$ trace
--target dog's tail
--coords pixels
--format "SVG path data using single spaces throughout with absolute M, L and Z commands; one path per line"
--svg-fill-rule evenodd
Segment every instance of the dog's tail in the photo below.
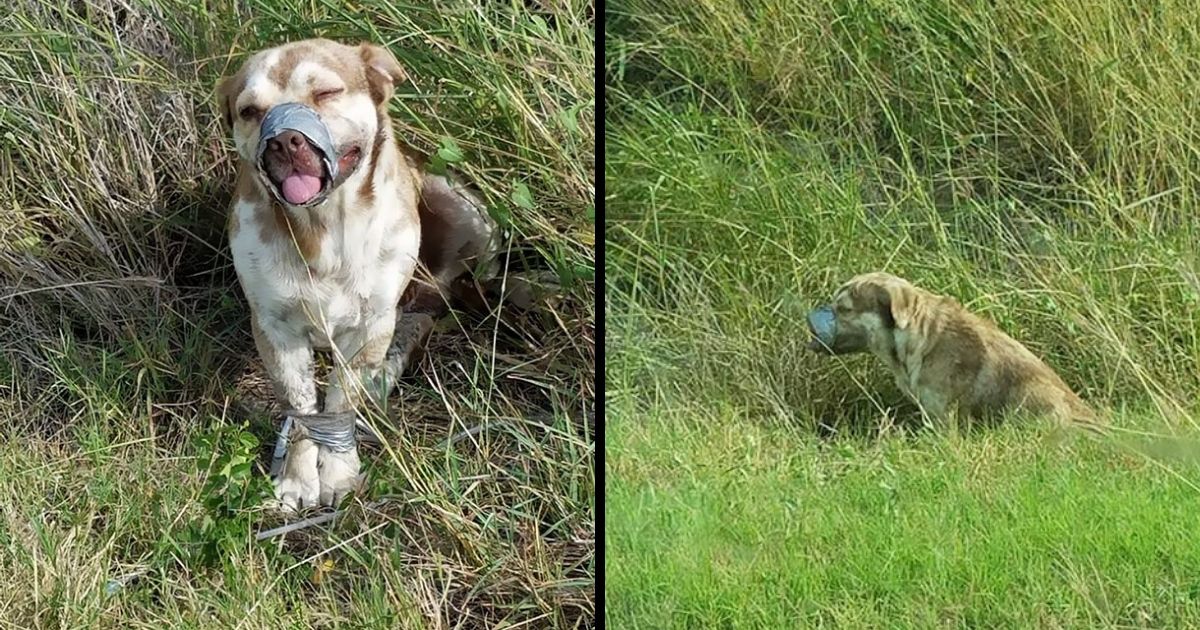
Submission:
M 1081 399 L 1073 395 L 1066 399 L 1058 414 L 1067 426 L 1081 430 L 1095 437 L 1107 437 L 1110 433 L 1109 423 Z

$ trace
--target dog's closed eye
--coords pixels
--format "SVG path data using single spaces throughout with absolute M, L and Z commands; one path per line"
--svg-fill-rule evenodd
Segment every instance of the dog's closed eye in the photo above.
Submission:
M 252 105 L 243 106 L 239 111 L 239 115 L 242 119 L 247 120 L 257 119 L 263 115 L 263 109 Z
M 326 89 L 315 91 L 313 94 L 313 98 L 314 102 L 319 103 L 324 102 L 336 97 L 344 92 L 344 88 L 332 88 L 330 89 Z

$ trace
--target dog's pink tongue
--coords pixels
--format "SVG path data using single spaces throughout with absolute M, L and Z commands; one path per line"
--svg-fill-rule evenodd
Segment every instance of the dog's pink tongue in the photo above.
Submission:
M 306 203 L 315 197 L 321 191 L 321 179 L 317 177 L 300 173 L 293 173 L 284 179 L 281 186 L 283 195 L 288 202 L 294 204 L 301 204 Z

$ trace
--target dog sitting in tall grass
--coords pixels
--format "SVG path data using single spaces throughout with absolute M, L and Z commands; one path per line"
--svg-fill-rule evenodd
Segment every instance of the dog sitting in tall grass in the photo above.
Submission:
M 405 74 L 395 57 L 384 47 L 367 44 L 352 46 L 325 40 L 306 40 L 268 49 L 251 56 L 236 74 L 223 80 L 218 88 L 219 106 L 239 157 L 236 190 L 231 206 L 229 237 L 237 275 L 250 305 L 252 336 L 281 403 L 296 423 L 282 468 L 274 481 L 276 498 L 284 511 L 335 503 L 359 484 L 361 467 L 354 435 L 354 409 L 367 401 L 381 402 L 432 329 L 434 312 L 462 285 L 457 280 L 467 272 L 491 269 L 494 227 L 476 194 L 448 178 L 424 173 L 394 137 L 387 103 Z M 329 380 L 320 414 L 313 350 L 332 352 L 336 375 Z M 429 283 L 413 282 L 419 266 L 428 271 Z
M 812 311 L 808 317 L 812 350 L 833 355 L 869 352 L 883 361 L 892 370 L 899 388 L 917 403 L 926 415 L 941 420 L 949 417 L 986 418 L 1003 412 L 1018 411 L 1053 417 L 1062 422 L 1097 430 L 1096 415 L 1046 363 L 990 322 L 971 313 L 952 298 L 936 295 L 892 274 L 878 272 L 859 275 L 846 282 L 835 293 L 831 302 Z

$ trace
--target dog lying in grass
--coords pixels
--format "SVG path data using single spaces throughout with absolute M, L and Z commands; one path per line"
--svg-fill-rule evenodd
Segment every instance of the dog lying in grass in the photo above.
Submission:
M 943 419 L 951 417 L 984 418 L 1004 412 L 1017 411 L 1054 417 L 1062 422 L 1095 429 L 1098 425 L 1093 411 L 1040 359 L 989 321 L 970 313 L 952 298 L 935 295 L 891 274 L 879 272 L 856 276 L 838 288 L 831 302 L 812 311 L 807 318 L 812 338 L 809 349 L 835 355 L 868 352 L 878 357 L 891 369 L 901 390 L 914 400 L 928 417 Z

